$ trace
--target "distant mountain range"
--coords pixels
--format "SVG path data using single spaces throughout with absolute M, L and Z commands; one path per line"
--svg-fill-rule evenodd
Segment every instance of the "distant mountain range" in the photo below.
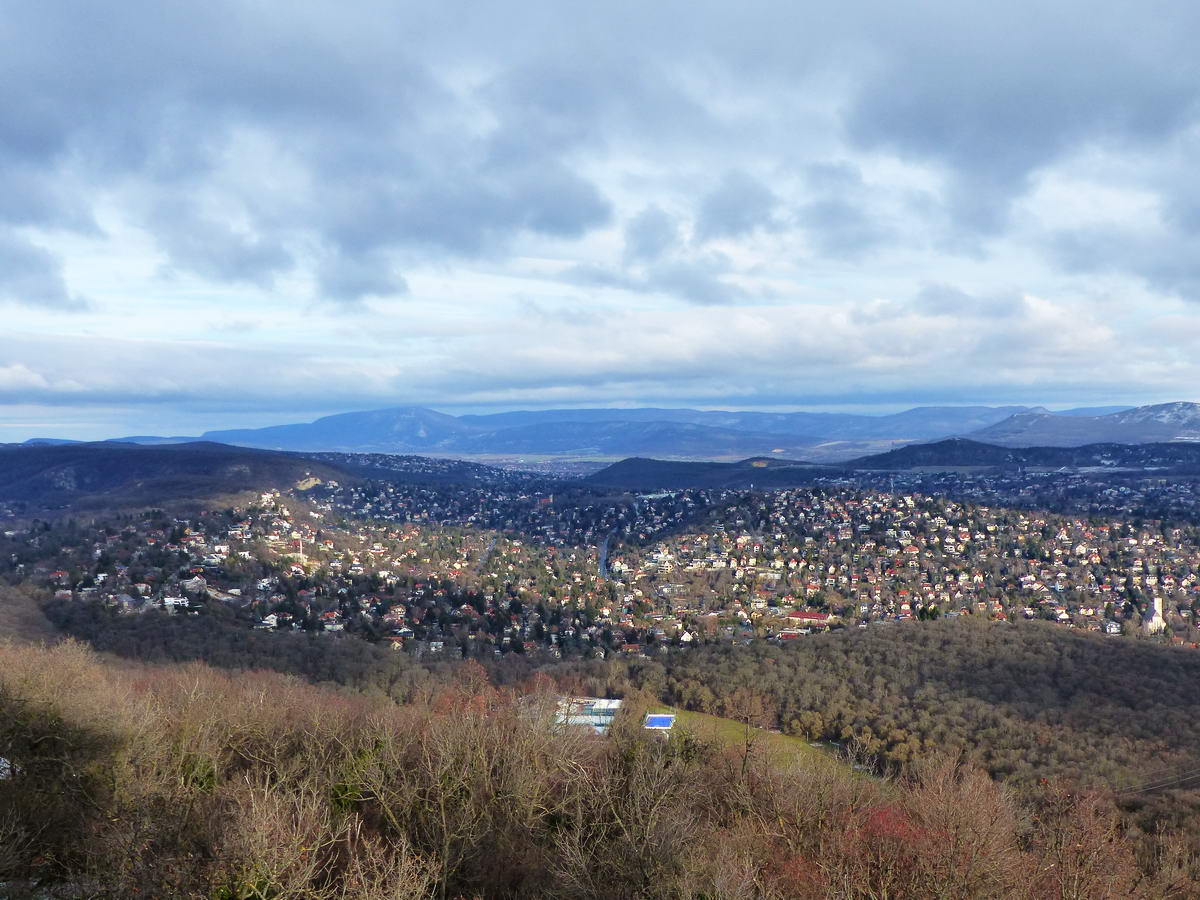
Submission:
M 1120 443 L 1133 444 L 1184 441 L 1200 441 L 1200 403 L 1177 402 L 1121 410 L 1098 416 L 1066 417 L 1043 410 L 1022 411 L 996 423 L 973 432 L 969 436 L 978 441 L 1012 447 L 1050 446 L 1067 447 L 1098 443 Z
M 594 426 L 620 423 L 629 425 L 670 424 L 770 435 L 784 435 L 812 442 L 836 440 L 920 440 L 973 430 L 996 423 L 1029 407 L 921 407 L 894 414 L 877 416 L 813 412 L 772 413 L 745 411 L 711 411 L 649 408 L 522 411 L 479 416 L 462 416 L 461 421 L 490 432 L 515 428 L 558 430 L 569 424 Z
M 1184 402 L 1140 407 L 1094 407 L 1051 412 L 1041 407 L 919 407 L 895 414 L 878 416 L 808 412 L 778 413 L 645 408 L 521 411 L 484 415 L 453 416 L 417 406 L 331 415 L 312 422 L 248 429 L 209 431 L 198 437 L 135 436 L 116 440 L 145 444 L 167 444 L 200 440 L 273 450 L 408 453 L 497 457 L 546 456 L 591 458 L 653 456 L 685 459 L 734 460 L 757 456 L 825 462 L 843 461 L 906 445 L 958 436 L 1006 447 L 1078 446 L 1096 443 L 1149 443 L 1200 441 L 1200 404 Z M 45 439 L 29 443 L 68 443 Z

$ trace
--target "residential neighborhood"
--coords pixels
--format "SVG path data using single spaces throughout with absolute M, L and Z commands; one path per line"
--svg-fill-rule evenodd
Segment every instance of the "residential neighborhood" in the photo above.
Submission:
M 1027 477 L 1021 490 L 997 477 L 966 479 L 937 496 L 910 490 L 903 477 L 889 476 L 889 490 L 837 483 L 767 492 L 698 489 L 640 495 L 598 492 L 529 475 L 495 476 L 483 468 L 468 484 L 384 479 L 312 484 L 291 492 L 268 491 L 241 507 L 183 518 L 161 514 L 8 529 L 0 537 L 0 558 L 13 575 L 30 579 L 59 603 L 98 603 L 126 616 L 150 612 L 203 617 L 219 605 L 260 631 L 304 631 L 378 642 L 418 656 L 538 655 L 548 658 L 653 655 L 713 642 L 792 641 L 822 630 L 893 625 L 972 615 L 1002 624 L 1037 619 L 1114 636 L 1135 636 L 1194 648 L 1200 641 L 1200 533 L 1195 525 L 1141 518 L 1131 504 L 1161 501 L 1163 493 L 1184 494 L 1179 485 L 1113 486 L 1087 493 L 1087 479 Z M 1016 508 L 1018 500 L 1048 499 L 1050 484 L 1057 493 L 1122 506 L 1123 514 L 1063 514 Z M 1007 496 L 1003 505 L 954 498 L 972 494 Z M 414 464 L 436 473 L 436 460 Z

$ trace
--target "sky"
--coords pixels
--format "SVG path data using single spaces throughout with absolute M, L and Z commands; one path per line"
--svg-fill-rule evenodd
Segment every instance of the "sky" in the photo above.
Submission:
M 577 405 L 887 411 L 928 404 L 1110 405 L 1200 399 L 1200 8 L 1194 1 L 808 2 L 803 0 L 432 3 L 187 0 L 0 0 L 0 439 L 170 434 L 307 420 L 331 412 L 417 404 L 457 413 Z

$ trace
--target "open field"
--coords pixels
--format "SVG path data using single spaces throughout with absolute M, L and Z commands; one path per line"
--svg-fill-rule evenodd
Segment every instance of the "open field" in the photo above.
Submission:
M 835 763 L 832 748 L 826 749 L 824 745 L 815 747 L 806 739 L 761 728 L 750 726 L 749 737 L 755 750 L 783 758 L 795 757 L 824 765 Z M 747 726 L 741 722 L 708 714 L 684 710 L 659 704 L 653 711 L 673 713 L 677 716 L 676 727 L 681 726 L 703 737 L 709 737 L 732 746 L 743 747 L 747 740 Z

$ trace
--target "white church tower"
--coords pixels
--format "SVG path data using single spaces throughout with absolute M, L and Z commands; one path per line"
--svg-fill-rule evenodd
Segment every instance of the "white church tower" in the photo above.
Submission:
M 1161 597 L 1156 596 L 1153 600 L 1152 610 L 1149 616 L 1143 617 L 1143 628 L 1147 634 L 1155 634 L 1166 630 L 1167 625 L 1163 616 Z

